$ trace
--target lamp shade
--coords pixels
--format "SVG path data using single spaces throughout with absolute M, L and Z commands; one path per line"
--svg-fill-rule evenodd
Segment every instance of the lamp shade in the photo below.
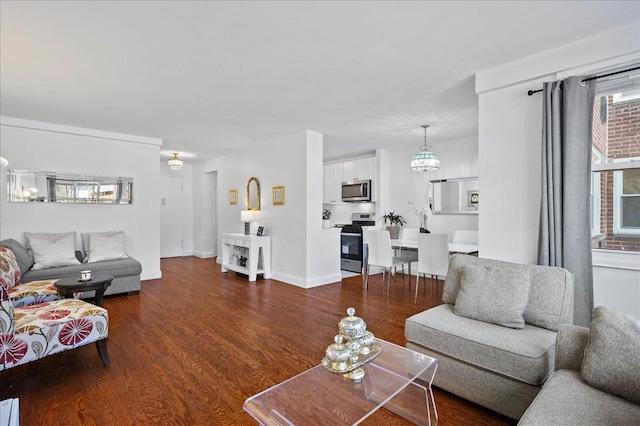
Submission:
M 183 161 L 179 158 L 177 152 L 173 152 L 173 157 L 168 160 L 168 164 L 171 170 L 179 170 L 181 169 L 183 165 Z
M 241 221 L 244 222 L 249 222 L 253 220 L 254 218 L 254 216 L 253 211 L 249 210 L 245 210 L 241 211 Z
M 0 158 L 0 169 L 1 169 L 7 166 L 8 164 L 8 162 L 5 158 L 1 157 Z
M 415 154 L 411 162 L 411 170 L 420 172 L 435 171 L 440 168 L 440 161 L 437 156 L 437 155 L 430 151 L 425 149 L 417 154 Z

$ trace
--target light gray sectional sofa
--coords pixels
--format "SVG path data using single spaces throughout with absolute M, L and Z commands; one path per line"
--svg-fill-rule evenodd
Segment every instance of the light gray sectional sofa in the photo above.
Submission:
M 443 304 L 414 315 L 406 320 L 405 327 L 406 347 L 438 359 L 439 366 L 433 382 L 436 386 L 514 419 L 519 419 L 534 399 L 553 370 L 557 332 L 561 324 L 571 323 L 573 312 L 573 276 L 563 268 L 518 264 L 458 254 L 452 257 L 443 290 Z
M 107 273 L 114 276 L 114 280 L 105 292 L 105 295 L 134 293 L 141 291 L 140 276 L 143 267 L 138 261 L 130 257 L 119 259 L 88 263 L 83 262 L 84 255 L 82 251 L 77 251 L 76 256 L 80 263 L 75 265 L 62 266 L 43 269 L 31 269 L 35 262 L 26 248 L 18 241 L 11 239 L 0 241 L 0 246 L 9 248 L 16 256 L 22 275 L 22 282 L 79 277 L 82 270 L 90 270 L 94 273 Z M 82 297 L 92 297 L 94 292 L 88 292 Z
M 558 334 L 556 354 L 556 370 L 543 386 L 541 391 L 521 418 L 518 426 L 577 425 L 640 425 L 640 321 L 606 307 L 597 307 L 594 313 L 594 318 L 590 329 L 571 325 L 562 325 Z

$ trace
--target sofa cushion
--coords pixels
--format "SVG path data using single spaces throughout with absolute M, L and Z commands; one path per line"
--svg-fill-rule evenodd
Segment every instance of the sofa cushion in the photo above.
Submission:
M 461 287 L 457 296 L 454 309 L 455 314 L 474 319 L 507 327 L 520 329 L 524 327 L 525 323 L 523 315 L 527 305 L 530 285 L 530 276 L 528 272 L 510 269 L 476 265 L 468 265 L 462 268 L 461 279 Z
M 31 281 L 72 277 L 79 277 L 80 271 L 90 269 L 93 273 L 104 272 L 114 276 L 114 278 L 132 276 L 141 274 L 142 270 L 141 264 L 136 260 L 128 256 L 127 258 L 94 263 L 89 266 L 85 263 L 69 266 L 65 266 L 52 269 L 35 270 L 31 270 L 26 273 L 22 280 L 26 282 Z
M 26 248 L 21 244 L 17 241 L 12 239 L 8 239 L 6 240 L 0 241 L 0 247 L 5 247 L 12 251 L 15 256 L 20 268 L 21 273 L 23 274 L 27 271 L 33 266 L 33 262 Z
M 624 313 L 608 307 L 599 306 L 595 308 L 592 322 L 590 327 L 589 340 L 584 352 L 584 358 L 582 366 L 582 376 L 589 385 L 609 393 L 621 396 L 633 402 L 640 403 L 640 321 Z
M 53 241 L 46 239 L 30 238 L 30 244 L 34 258 L 34 264 L 32 269 L 36 270 L 62 266 L 78 264 L 79 263 L 75 255 L 74 238 L 71 234 Z
M 419 313 L 408 318 L 405 323 L 405 336 L 408 341 L 467 363 L 529 384 L 536 385 L 542 384 L 552 371 L 554 363 L 556 333 L 543 328 L 527 325 L 522 329 L 512 329 L 459 316 L 454 313 L 452 305 L 444 304 Z
M 9 297 L 14 307 L 22 307 L 45 302 L 49 302 L 61 299 L 54 284 L 58 280 L 43 280 L 39 281 L 25 282 L 9 290 Z
M 607 393 L 589 386 L 582 378 L 579 372 L 568 370 L 559 370 L 554 373 L 544 385 L 542 389 L 520 420 L 518 426 L 578 425 L 638 425 L 640 417 L 640 406 L 624 399 Z
M 562 268 L 536 265 L 520 264 L 460 254 L 454 254 L 451 259 L 444 286 L 442 299 L 445 304 L 455 304 L 458 293 L 460 289 L 462 268 L 467 265 L 483 265 L 498 268 L 506 268 L 529 272 L 531 278 L 531 282 L 527 307 L 523 315 L 526 323 L 556 331 L 561 323 L 571 323 L 573 319 L 573 278 L 570 272 Z

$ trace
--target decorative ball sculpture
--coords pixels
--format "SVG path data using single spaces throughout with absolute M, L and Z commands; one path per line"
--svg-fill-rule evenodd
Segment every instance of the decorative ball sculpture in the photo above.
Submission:
M 334 343 L 328 346 L 325 353 L 326 357 L 322 361 L 322 365 L 328 370 L 336 374 L 340 374 L 347 379 L 357 382 L 361 381 L 365 374 L 365 370 L 361 367 L 370 362 L 381 353 L 381 347 L 375 341 L 375 336 L 370 332 L 366 330 L 366 324 L 363 319 L 355 316 L 355 310 L 352 306 L 347 309 L 348 317 L 343 318 L 338 324 L 339 334 L 335 336 Z

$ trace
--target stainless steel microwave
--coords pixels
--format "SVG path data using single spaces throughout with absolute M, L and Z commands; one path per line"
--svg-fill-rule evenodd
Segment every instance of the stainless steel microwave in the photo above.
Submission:
M 342 202 L 371 202 L 371 180 L 358 180 L 354 181 L 342 182 Z

